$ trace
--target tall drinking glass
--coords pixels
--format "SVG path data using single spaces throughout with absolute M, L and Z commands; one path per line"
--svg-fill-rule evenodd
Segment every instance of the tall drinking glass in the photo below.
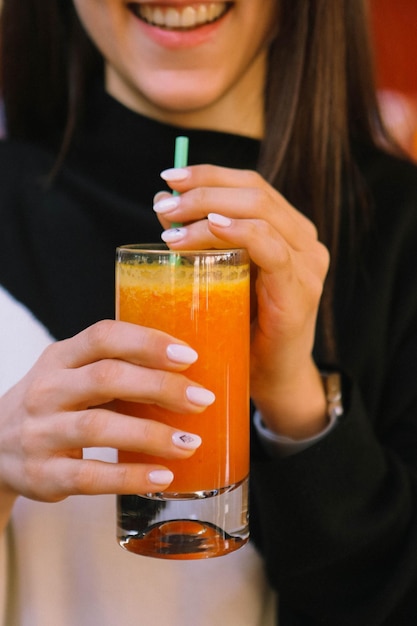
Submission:
M 118 541 L 124 548 L 137 554 L 172 559 L 195 559 L 224 555 L 244 545 L 248 539 L 249 403 L 249 260 L 246 250 L 240 249 L 174 252 L 162 244 L 124 246 L 117 249 L 116 262 L 116 319 L 162 330 L 187 343 L 198 352 L 199 360 L 187 369 L 186 376 L 215 393 L 216 401 L 199 416 L 175 413 L 151 404 L 119 402 L 119 410 L 133 416 L 161 421 L 185 432 L 194 432 L 202 437 L 202 445 L 189 459 L 168 460 L 143 454 L 119 451 L 119 462 L 153 462 L 165 465 L 174 473 L 174 480 L 165 492 L 118 496 Z

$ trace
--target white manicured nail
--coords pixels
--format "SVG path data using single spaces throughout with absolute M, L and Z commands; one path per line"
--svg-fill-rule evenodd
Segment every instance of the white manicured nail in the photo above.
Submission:
M 184 345 L 174 344 L 170 344 L 167 348 L 166 352 L 169 359 L 174 362 L 182 364 L 191 364 L 195 362 L 198 358 L 198 353 L 190 347 Z
M 181 240 L 185 237 L 186 233 L 186 229 L 184 228 L 175 228 L 173 229 L 169 229 L 163 232 L 161 235 L 162 240 L 167 243 L 172 243 L 177 242 Z
M 170 195 L 169 192 L 165 191 L 160 191 L 156 193 L 153 199 L 153 204 L 155 204 L 160 200 L 166 198 Z
M 174 474 L 168 470 L 154 470 L 148 473 L 148 477 L 149 481 L 157 485 L 166 485 L 171 483 L 174 478 Z
M 181 432 L 177 432 L 172 436 L 172 440 L 174 445 L 182 449 L 191 450 L 197 449 L 201 445 L 202 441 L 198 435 L 187 433 Z
M 218 214 L 214 213 L 210 213 L 209 212 L 208 217 L 209 222 L 216 226 L 224 227 L 228 227 L 232 224 L 232 220 L 229 218 L 225 216 Z
M 186 391 L 186 395 L 189 401 L 199 406 L 208 406 L 212 404 L 215 400 L 215 395 L 210 391 L 206 389 L 201 387 L 189 386 Z
M 171 211 L 177 208 L 180 202 L 179 197 L 172 196 L 168 198 L 164 198 L 158 201 L 154 204 L 153 209 L 156 213 L 160 213 L 163 214 L 167 212 Z
M 181 181 L 186 179 L 189 175 L 189 171 L 185 168 L 171 168 L 164 170 L 160 173 L 161 179 L 168 181 Z

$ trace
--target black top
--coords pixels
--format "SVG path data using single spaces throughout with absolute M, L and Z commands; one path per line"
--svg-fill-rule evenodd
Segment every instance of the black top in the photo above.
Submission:
M 57 339 L 69 336 L 101 318 L 114 317 L 114 270 L 115 246 L 124 244 L 160 242 L 161 227 L 152 207 L 154 193 L 167 188 L 159 175 L 162 170 L 173 165 L 175 139 L 179 129 L 140 117 L 100 91 L 94 93 L 84 129 L 77 137 L 66 164 L 52 184 L 48 184 L 48 176 L 54 164 L 54 155 L 46 148 L 8 143 L 0 145 L 0 196 L 3 229 L 1 234 L 2 256 L 8 263 L 2 263 L 0 281 L 16 297 L 29 307 Z M 190 141 L 189 164 L 204 162 L 236 167 L 255 167 L 259 143 L 251 139 L 206 131 L 187 131 Z
M 359 155 L 359 163 L 373 199 L 373 225 L 362 242 L 354 263 L 342 249 L 335 313 L 342 367 L 345 373 L 346 411 L 338 426 L 322 442 L 286 459 L 269 458 L 253 437 L 251 534 L 264 556 L 268 574 L 280 597 L 280 626 L 348 626 L 415 625 L 417 612 L 417 173 L 415 167 L 370 148 Z M 0 144 L 0 281 L 14 297 L 24 303 L 56 338 L 68 337 L 97 320 L 114 315 L 114 250 L 119 244 L 159 241 L 161 228 L 152 210 L 152 195 L 165 187 L 158 172 L 172 165 L 174 139 L 182 130 L 138 116 L 101 92 L 93 98 L 87 129 L 79 133 L 64 166 L 51 185 L 46 180 L 55 158 L 47 148 L 6 141 Z M 207 162 L 239 168 L 255 168 L 260 144 L 255 140 L 223 133 L 186 129 L 190 140 L 190 163 Z M 316 346 L 316 358 L 320 362 L 320 349 Z

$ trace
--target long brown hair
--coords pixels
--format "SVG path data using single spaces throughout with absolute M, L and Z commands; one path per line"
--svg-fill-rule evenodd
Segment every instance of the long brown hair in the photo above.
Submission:
M 363 0 L 339 0 L 333 3 L 326 0 L 280 0 L 280 22 L 278 35 L 271 47 L 266 99 L 266 126 L 268 130 L 262 146 L 259 167 L 264 176 L 298 208 L 311 218 L 317 227 L 320 239 L 329 248 L 332 261 L 325 285 L 320 311 L 321 327 L 329 365 L 337 363 L 337 352 L 333 322 L 333 302 L 343 204 L 347 208 L 351 243 L 351 255 L 355 254 L 354 245 L 369 219 L 368 199 L 354 157 L 354 146 L 359 144 L 391 146 L 392 150 L 398 149 L 387 133 L 380 114 L 377 99 L 367 3 Z
M 375 145 L 384 132 L 377 104 L 365 0 L 277 0 L 280 4 L 277 35 L 270 48 L 269 69 L 265 100 L 266 132 L 260 151 L 259 171 L 296 206 L 310 217 L 317 226 L 320 238 L 331 250 L 332 264 L 321 306 L 322 328 L 326 329 L 328 361 L 336 361 L 336 354 L 332 321 L 332 298 L 339 239 L 342 199 L 350 189 L 352 207 L 361 203 L 359 180 L 355 167 L 353 147 L 355 140 Z M 70 0 L 4 0 L 0 39 L 0 76 L 9 136 L 31 140 L 55 142 L 59 154 L 57 164 L 62 161 L 85 105 L 86 86 L 102 71 L 102 59 L 84 32 Z M 358 213 L 359 228 L 363 213 Z

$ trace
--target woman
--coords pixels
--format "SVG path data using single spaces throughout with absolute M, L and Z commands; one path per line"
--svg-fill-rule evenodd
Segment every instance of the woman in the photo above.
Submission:
M 4 3 L 2 29 L 2 81 L 9 139 L 1 145 L 2 205 L 1 276 L 9 353 L 20 353 L 15 366 L 7 358 L 1 402 L 0 475 L 3 527 L 7 527 L 10 596 L 6 624 L 153 624 L 266 624 L 272 597 L 264 577 L 280 599 L 275 619 L 282 625 L 353 625 L 412 624 L 416 612 L 417 402 L 414 379 L 417 356 L 417 294 L 412 279 L 416 258 L 416 170 L 377 147 L 386 141 L 378 113 L 368 52 L 365 3 L 357 0 L 329 3 L 322 0 L 238 0 L 228 3 L 139 3 L 116 0 L 32 1 L 24 7 L 10 0 Z M 161 237 L 173 248 L 245 246 L 250 253 L 255 273 L 251 355 L 251 397 L 256 411 L 253 437 L 251 533 L 255 545 L 224 558 L 201 563 L 177 563 L 130 557 L 109 545 L 112 500 L 103 494 L 126 494 L 168 487 L 163 466 L 109 464 L 106 447 L 145 451 L 158 448 L 162 457 L 186 458 L 193 453 L 175 446 L 174 429 L 116 414 L 108 403 L 115 398 L 150 398 L 204 419 L 204 406 L 191 402 L 186 390 L 200 383 L 188 379 L 184 346 L 174 337 L 103 319 L 112 317 L 114 247 L 122 242 L 157 240 L 161 229 L 150 206 L 155 195 L 154 208 L 164 230 Z M 186 131 L 190 138 L 190 167 L 174 173 L 169 168 L 174 136 Z M 342 388 L 330 389 L 324 369 L 341 375 Z M 181 192 L 180 200 L 161 190 L 160 171 L 170 188 Z M 170 229 L 171 222 L 183 222 L 183 229 Z

